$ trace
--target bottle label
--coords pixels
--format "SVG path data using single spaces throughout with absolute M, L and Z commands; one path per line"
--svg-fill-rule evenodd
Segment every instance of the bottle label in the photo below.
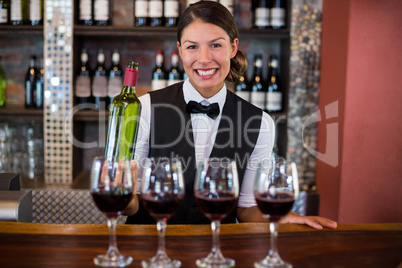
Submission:
M 270 22 L 271 26 L 273 26 L 280 27 L 285 25 L 285 9 L 283 8 L 272 8 L 270 11 Z
M 90 20 L 92 19 L 92 15 L 91 0 L 80 0 L 79 7 L 79 19 L 82 20 Z
M 250 93 L 246 91 L 239 91 L 235 93 L 237 94 L 237 95 L 243 99 L 247 101 L 251 100 L 250 99 Z
M 120 93 L 123 86 L 122 80 L 121 77 L 110 77 L 108 81 L 108 96 L 110 97 L 114 97 Z
M 105 21 L 109 19 L 109 1 L 107 0 L 95 0 L 94 5 L 94 20 L 99 21 L 101 20 Z
M 152 91 L 153 91 L 164 88 L 167 84 L 167 80 L 161 79 L 163 80 L 153 80 L 151 81 L 151 85 Z
M 12 2 L 11 0 L 11 4 L 10 17 L 11 21 L 15 21 L 22 20 L 21 0 L 13 0 Z
M 255 25 L 259 27 L 264 27 L 269 26 L 269 9 L 267 8 L 263 8 L 259 7 L 255 9 Z
M 0 22 L 1 24 L 9 22 L 8 21 L 8 16 L 7 9 L 2 8 L 1 10 L 0 8 Z
M 268 92 L 267 95 L 267 110 L 272 111 L 281 111 L 282 109 L 282 96 L 281 92 Z
M 136 0 L 135 3 L 135 17 L 147 17 L 148 15 L 148 1 L 140 0 Z
M 254 105 L 261 109 L 264 109 L 265 103 L 265 96 L 264 92 L 251 92 L 250 97 L 250 102 Z
M 75 93 L 77 97 L 90 97 L 91 92 L 90 77 L 86 76 L 78 76 L 76 80 Z
M 149 2 L 149 17 L 162 17 L 163 15 L 163 2 L 158 0 L 152 0 L 150 1 Z
M 136 69 L 126 68 L 125 73 L 123 86 L 128 86 L 135 87 L 136 85 L 138 73 L 138 70 Z
M 164 16 L 168 18 L 168 17 L 172 17 L 175 18 L 179 17 L 179 1 L 175 0 L 165 0 L 164 5 Z
M 40 0 L 30 0 L 30 11 L 29 15 L 30 17 L 30 21 L 38 21 L 42 19 L 41 15 L 41 11 Z
M 92 89 L 92 95 L 96 97 L 106 97 L 107 95 L 107 77 L 105 76 L 96 76 L 93 78 Z

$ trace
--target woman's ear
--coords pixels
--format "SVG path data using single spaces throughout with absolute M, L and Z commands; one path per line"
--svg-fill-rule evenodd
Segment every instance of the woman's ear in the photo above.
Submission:
M 237 38 L 236 37 L 233 41 L 232 45 L 232 49 L 230 57 L 231 58 L 235 57 L 237 53 L 238 49 L 239 39 Z
M 182 58 L 182 56 L 181 45 L 179 41 L 177 41 L 177 48 L 179 52 L 180 57 Z

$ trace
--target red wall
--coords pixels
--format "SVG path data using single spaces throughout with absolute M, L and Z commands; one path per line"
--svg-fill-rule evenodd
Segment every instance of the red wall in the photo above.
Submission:
M 321 195 L 320 215 L 334 219 L 342 223 L 402 222 L 402 68 L 402 1 L 396 0 L 377 1 L 371 0 L 323 0 L 322 72 L 320 90 L 320 110 L 333 101 L 339 100 L 339 115 L 337 119 L 339 126 L 339 166 L 332 167 L 321 161 L 317 160 L 317 185 Z M 326 147 L 326 123 L 332 123 L 323 120 L 318 126 L 318 151 L 325 152 Z

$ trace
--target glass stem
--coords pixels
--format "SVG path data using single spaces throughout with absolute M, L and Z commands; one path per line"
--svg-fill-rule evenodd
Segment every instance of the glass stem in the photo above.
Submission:
M 211 222 L 212 237 L 213 241 L 212 248 L 212 254 L 215 256 L 217 256 L 221 254 L 220 247 L 219 237 L 220 229 L 220 221 L 216 220 L 215 220 Z
M 109 232 L 109 246 L 107 254 L 112 258 L 117 256 L 120 255 L 120 254 L 117 247 L 116 238 L 116 231 L 117 217 L 108 217 L 107 226 L 108 224 Z
M 157 221 L 158 239 L 158 243 L 157 256 L 161 256 L 162 257 L 166 256 L 165 239 L 166 224 L 166 220 L 162 220 L 164 219 Z
M 271 258 L 275 258 L 279 257 L 277 247 L 278 226 L 278 222 L 271 222 L 269 225 L 271 237 L 270 236 L 270 241 L 271 245 L 270 249 L 268 253 L 268 257 Z

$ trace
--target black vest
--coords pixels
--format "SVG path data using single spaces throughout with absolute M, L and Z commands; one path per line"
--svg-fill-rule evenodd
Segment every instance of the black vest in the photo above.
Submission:
M 184 200 L 179 210 L 168 222 L 172 224 L 209 224 L 210 220 L 204 216 L 198 207 L 194 195 L 194 185 L 196 170 L 194 142 L 190 114 L 187 113 L 182 88 L 183 83 L 178 83 L 163 89 L 150 92 L 151 104 L 151 128 L 149 157 L 179 157 L 187 168 L 184 173 L 186 191 Z M 228 90 L 216 139 L 210 157 L 227 157 L 236 160 L 237 165 L 240 190 L 248 160 L 254 149 L 258 136 L 261 124 L 262 110 L 245 101 Z M 140 203 L 139 211 L 133 216 L 128 217 L 126 223 L 147 224 L 156 222 Z M 228 216 L 223 219 L 221 223 L 236 223 L 236 208 Z

